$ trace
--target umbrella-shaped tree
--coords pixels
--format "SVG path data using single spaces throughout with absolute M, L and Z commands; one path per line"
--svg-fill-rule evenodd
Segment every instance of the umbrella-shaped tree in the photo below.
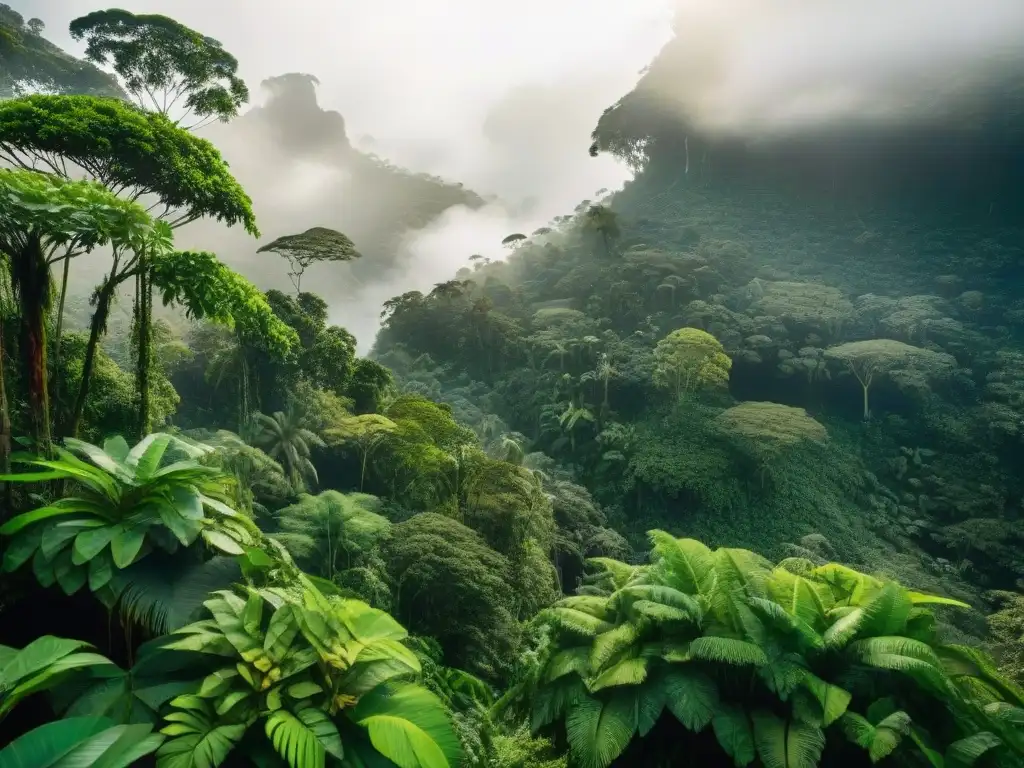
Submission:
M 321 227 L 314 227 L 298 234 L 281 236 L 258 249 L 258 253 L 275 252 L 287 260 L 291 269 L 289 276 L 298 294 L 301 292 L 301 280 L 304 273 L 312 264 L 322 262 L 342 262 L 361 257 L 350 238 L 341 232 Z
M 121 80 L 125 90 L 141 108 L 169 116 L 177 113 L 175 124 L 196 128 L 216 120 L 226 121 L 237 115 L 238 110 L 249 98 L 248 89 L 243 80 L 237 76 L 238 62 L 220 43 L 166 16 L 155 14 L 134 14 L 125 10 L 114 8 L 93 12 L 72 21 L 70 27 L 71 37 L 77 41 L 86 40 L 86 59 L 97 64 L 111 67 Z

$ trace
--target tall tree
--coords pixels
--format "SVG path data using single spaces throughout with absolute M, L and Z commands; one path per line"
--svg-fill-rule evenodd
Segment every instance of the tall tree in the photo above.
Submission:
M 238 62 L 220 43 L 166 16 L 154 14 L 136 14 L 120 9 L 109 9 L 91 13 L 73 20 L 70 26 L 72 39 L 86 41 L 86 56 L 89 61 L 112 68 L 122 81 L 125 89 L 142 108 L 170 117 L 176 114 L 174 125 L 193 129 L 217 120 L 226 121 L 237 115 L 239 108 L 249 100 L 249 91 L 243 80 L 237 76 Z
M 240 361 L 245 369 L 246 361 L 242 341 L 248 339 L 258 339 L 262 356 L 274 360 L 287 357 L 299 340 L 296 332 L 276 315 L 263 293 L 245 278 L 225 265 L 213 253 L 186 251 L 154 252 L 146 266 L 146 279 L 152 290 L 159 291 L 164 305 L 175 304 L 183 307 L 189 317 L 208 320 L 234 329 L 240 345 Z M 145 427 L 148 423 L 148 414 L 140 413 L 139 423 Z M 151 352 L 146 359 L 147 371 L 152 359 Z
M 70 182 L 43 174 L 18 170 L 0 170 L 0 250 L 8 260 L 11 285 L 18 301 L 21 327 L 20 344 L 25 375 L 31 435 L 40 453 L 48 450 L 51 430 L 47 364 L 46 319 L 52 303 L 51 265 L 57 253 L 79 253 L 107 243 L 113 245 L 115 253 L 137 252 L 155 231 L 154 222 L 138 204 L 117 197 L 99 185 L 88 181 Z
M 618 223 L 618 218 L 615 212 L 603 205 L 593 205 L 588 208 L 585 215 L 584 224 L 586 229 L 597 233 L 601 238 L 607 256 L 611 257 L 611 243 L 622 235 Z
M 113 192 L 131 199 L 151 198 L 148 211 L 175 228 L 207 216 L 231 225 L 242 224 L 251 235 L 259 236 L 249 197 L 230 173 L 218 150 L 209 142 L 180 129 L 162 115 L 143 112 L 123 102 L 98 97 L 34 95 L 0 102 L 0 158 L 16 168 L 49 172 L 68 179 L 81 171 Z M 57 338 L 61 333 L 69 264 L 65 261 L 58 309 Z M 96 319 L 105 322 L 105 308 L 97 303 Z
M 314 227 L 298 234 L 281 236 L 270 243 L 258 249 L 258 253 L 274 252 L 286 259 L 291 269 L 289 275 L 297 294 L 301 293 L 301 280 L 304 273 L 312 264 L 322 262 L 342 262 L 361 257 L 351 239 L 342 233 L 324 227 Z
M 172 229 L 203 217 L 212 217 L 231 225 L 241 223 L 253 236 L 258 236 L 250 199 L 230 173 L 215 146 L 176 126 L 163 115 L 145 112 L 115 100 L 81 96 L 35 96 L 0 102 L 0 158 L 19 169 L 48 171 L 68 179 L 77 167 L 114 193 L 134 201 L 146 196 L 155 199 L 147 209 Z M 104 331 L 111 303 L 121 282 L 140 274 L 140 290 L 145 290 L 147 270 L 137 271 L 148 257 L 144 251 L 127 260 L 116 251 L 111 268 L 94 295 L 95 308 L 90 329 L 90 350 L 79 391 L 72 426 L 80 419 L 96 344 Z M 57 322 L 57 340 L 61 332 L 69 262 L 65 258 Z M 148 315 L 143 316 L 144 325 L 148 328 Z

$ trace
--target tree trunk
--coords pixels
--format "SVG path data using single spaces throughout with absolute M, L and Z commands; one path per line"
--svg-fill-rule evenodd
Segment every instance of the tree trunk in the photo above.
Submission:
M 55 331 L 53 341 L 53 358 L 51 365 L 50 393 L 54 406 L 56 420 L 62 420 L 61 393 L 60 387 L 62 380 L 61 372 L 62 358 L 62 332 L 68 281 L 69 281 L 70 257 L 65 255 L 60 289 Z
M 116 271 L 116 262 L 110 278 L 104 283 L 99 292 L 91 324 L 90 333 L 74 408 L 67 429 L 63 431 L 67 436 L 76 437 L 80 428 L 88 393 L 91 376 L 100 339 L 105 330 L 116 287 L 113 276 Z
M 41 455 L 49 455 L 51 435 L 48 388 L 46 334 L 47 300 L 49 296 L 49 267 L 44 258 L 41 243 L 37 237 L 31 239 L 26 249 L 14 262 L 14 281 L 20 302 L 20 345 L 26 380 L 26 392 L 29 410 L 29 429 L 36 451 Z
M 866 421 L 870 419 L 869 398 L 869 386 L 862 383 L 863 395 L 863 419 Z
M 137 280 L 137 358 L 136 385 L 139 395 L 139 404 L 137 432 L 139 441 L 148 434 L 150 427 L 150 375 L 152 364 L 151 326 L 152 322 L 152 290 L 146 263 L 144 259 Z

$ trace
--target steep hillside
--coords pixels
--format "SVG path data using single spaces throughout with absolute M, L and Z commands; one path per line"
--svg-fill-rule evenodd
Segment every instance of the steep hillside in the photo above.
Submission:
M 484 199 L 458 184 L 399 168 L 378 157 L 356 150 L 349 141 L 343 116 L 318 105 L 315 76 L 293 73 L 265 80 L 266 101 L 229 124 L 214 124 L 204 132 L 224 153 L 236 175 L 251 194 L 264 235 L 272 237 L 314 226 L 327 226 L 345 232 L 353 239 L 364 258 L 352 264 L 351 274 L 361 281 L 370 281 L 399 265 L 398 245 L 408 231 L 425 227 L 453 205 L 464 205 L 474 208 L 484 205 Z M 338 298 L 348 290 L 344 280 L 336 279 L 322 291 L 326 298 Z M 271 258 L 254 256 L 255 248 L 239 259 Z M 243 247 L 241 240 L 232 249 Z
M 7 97 L 27 91 L 105 95 L 122 98 L 124 94 L 113 77 L 88 62 L 75 58 L 44 37 L 45 25 L 38 17 L 26 20 L 6 4 L 0 4 L 0 97 Z

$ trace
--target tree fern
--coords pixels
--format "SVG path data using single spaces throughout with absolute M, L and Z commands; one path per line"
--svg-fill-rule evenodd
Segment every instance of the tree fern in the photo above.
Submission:
M 285 469 L 290 480 L 297 482 L 303 479 L 319 482 L 316 469 L 311 460 L 311 449 L 315 447 L 324 447 L 325 443 L 321 437 L 310 430 L 305 428 L 302 415 L 290 408 L 289 410 L 276 412 L 271 416 L 256 412 L 252 416 L 256 432 L 253 439 L 256 446 L 264 449 L 271 458 L 280 462 Z
M 714 568 L 715 564 L 711 551 L 701 542 L 691 539 L 678 539 L 663 531 L 654 530 L 648 533 L 653 545 L 653 554 L 658 558 L 657 565 L 664 583 L 690 595 L 709 594 L 714 586 L 716 576 Z
M 763 650 L 755 644 L 731 638 L 704 636 L 691 641 L 689 649 L 692 658 L 734 665 L 749 665 L 760 666 L 767 663 L 767 658 Z
M 671 587 L 651 584 L 645 585 L 628 586 L 616 591 L 608 602 L 608 607 L 615 611 L 628 611 L 640 600 L 648 605 L 648 610 L 642 612 L 656 619 L 657 611 L 653 611 L 649 606 L 660 606 L 671 610 L 664 614 L 667 620 L 681 620 L 688 619 L 699 625 L 703 619 L 704 612 L 699 600 L 692 596 Z
M 778 603 L 791 615 L 816 631 L 820 631 L 826 623 L 826 611 L 833 606 L 834 599 L 830 591 L 821 584 L 792 573 L 786 569 L 776 568 L 766 582 L 769 594 Z
M 541 616 L 549 621 L 555 626 L 568 632 L 587 637 L 595 637 L 600 633 L 611 629 L 613 625 L 588 613 L 570 608 L 555 606 L 542 612 Z
M 593 679 L 588 682 L 588 687 L 591 692 L 596 692 L 603 689 L 617 686 L 632 685 L 639 685 L 647 679 L 648 663 L 647 659 L 637 657 L 623 659 L 606 669 Z
M 589 672 L 591 649 L 588 645 L 565 648 L 559 651 L 552 656 L 545 668 L 544 677 L 545 682 L 552 682 L 565 675 L 572 673 L 576 673 L 583 677 Z
M 772 569 L 766 561 L 744 550 L 709 550 L 700 543 L 652 531 L 652 564 L 606 598 L 586 595 L 546 612 L 539 623 L 552 629 L 548 674 L 537 678 L 532 721 L 537 728 L 562 719 L 568 733 L 572 718 L 571 756 L 579 765 L 603 765 L 622 751 L 634 735 L 645 736 L 642 724 L 668 708 L 681 729 L 667 732 L 685 743 L 685 731 L 701 731 L 711 724 L 721 747 L 738 767 L 752 763 L 756 754 L 765 768 L 815 768 L 825 751 L 825 731 L 843 729 L 876 760 L 891 754 L 906 734 L 935 768 L 942 768 L 942 747 L 982 732 L 998 740 L 998 755 L 1024 756 L 1022 691 L 998 673 L 992 661 L 980 650 L 937 644 L 934 617 L 927 604 L 956 605 L 835 564 L 792 563 Z M 850 705 L 875 700 L 864 715 L 849 711 Z M 743 708 L 756 700 L 761 708 L 751 714 Z M 627 718 L 625 703 L 631 696 L 634 706 Z M 924 728 L 933 733 L 938 746 L 932 746 Z M 621 704 L 623 718 L 613 717 Z M 919 723 L 909 727 L 911 714 Z
M 882 636 L 899 634 L 903 631 L 913 606 L 909 593 L 898 584 L 891 582 L 884 585 L 863 607 L 864 617 L 859 629 L 862 636 Z
M 595 670 L 599 670 L 618 654 L 633 644 L 640 638 L 642 631 L 641 627 L 637 624 L 627 621 L 616 626 L 596 636 L 593 643 L 591 654 L 591 667 Z

